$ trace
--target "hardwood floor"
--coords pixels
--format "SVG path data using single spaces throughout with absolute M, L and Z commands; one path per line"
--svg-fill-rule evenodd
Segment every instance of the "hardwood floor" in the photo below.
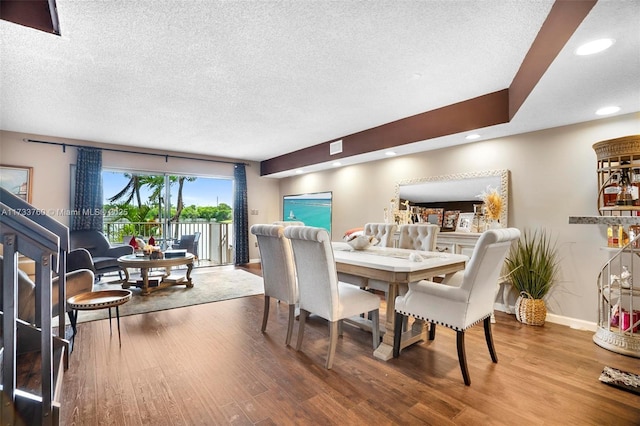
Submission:
M 287 306 L 273 301 L 266 334 L 260 332 L 264 297 L 256 296 L 121 318 L 122 348 L 118 346 L 117 332 L 110 336 L 108 320 L 80 323 L 69 367 L 65 374 L 62 425 L 249 425 L 292 424 L 381 425 L 390 424 L 557 425 L 640 425 L 640 396 L 602 384 L 598 378 L 605 365 L 640 374 L 640 360 L 607 351 L 592 343 L 592 333 L 548 323 L 539 328 L 518 323 L 513 316 L 498 312 L 493 331 L 499 363 L 491 363 L 481 324 L 468 331 L 465 339 L 472 386 L 464 386 L 458 364 L 454 332 L 439 326 L 435 341 L 406 348 L 398 358 L 385 363 L 372 357 L 369 333 L 345 325 L 343 338 L 339 340 L 333 370 L 324 370 L 328 339 L 326 323 L 314 316 L 309 319 L 301 352 L 284 345 L 287 320 Z M 292 342 L 297 340 L 297 323 Z

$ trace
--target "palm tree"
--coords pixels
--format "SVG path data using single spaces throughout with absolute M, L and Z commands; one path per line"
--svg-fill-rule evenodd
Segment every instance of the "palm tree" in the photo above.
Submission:
M 140 176 L 135 174 L 131 174 L 125 173 L 125 177 L 129 178 L 129 180 L 123 189 L 119 192 L 113 196 L 108 199 L 111 203 L 125 204 L 124 205 L 130 204 L 135 196 L 138 208 L 142 206 L 140 191 L 142 185 Z M 120 200 L 124 199 L 124 201 Z
M 141 186 L 146 186 L 151 190 L 151 194 L 149 196 L 149 202 L 154 205 L 159 204 L 159 211 L 161 211 L 162 193 L 165 181 L 164 176 L 143 176 L 141 179 Z M 168 178 L 169 184 L 171 186 L 178 182 L 178 187 L 177 198 L 175 208 L 175 214 L 170 217 L 169 222 L 178 223 L 182 210 L 184 209 L 183 195 L 184 183 L 196 181 L 197 177 L 191 177 L 170 175 Z M 174 227 L 174 238 L 178 238 L 178 227 Z
M 111 203 L 116 203 L 127 211 L 127 216 L 129 220 L 133 219 L 135 215 L 138 221 L 144 221 L 146 216 L 150 209 L 149 206 L 158 205 L 158 214 L 162 214 L 162 206 L 163 200 L 162 193 L 165 187 L 165 177 L 162 175 L 146 175 L 126 174 L 124 175 L 130 179 L 122 190 L 108 199 Z M 175 214 L 169 218 L 170 222 L 177 223 L 184 208 L 183 193 L 184 183 L 196 181 L 196 177 L 177 176 L 171 175 L 168 180 L 170 186 L 178 182 L 178 189 Z M 151 191 L 145 204 L 142 203 L 140 189 L 146 186 Z M 130 211 L 127 207 L 135 197 L 138 207 L 137 215 Z M 175 239 L 178 235 L 178 227 L 174 227 Z
M 183 190 L 185 181 L 192 182 L 198 178 L 194 177 L 179 176 L 177 177 L 178 187 L 178 191 L 176 205 L 176 213 L 171 219 L 172 222 L 178 222 L 181 213 L 184 208 L 183 197 Z M 171 178 L 176 178 L 175 176 L 171 176 Z

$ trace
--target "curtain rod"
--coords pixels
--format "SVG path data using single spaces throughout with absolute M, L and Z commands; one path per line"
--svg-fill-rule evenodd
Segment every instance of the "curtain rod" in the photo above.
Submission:
M 97 149 L 104 151 L 123 153 L 163 157 L 167 163 L 169 158 L 193 160 L 237 165 L 238 164 L 242 164 L 246 166 L 250 166 L 250 164 L 243 162 L 239 162 L 220 160 L 216 160 L 176 155 L 151 153 L 128 150 L 109 148 L 94 147 L 57 142 L 34 140 L 26 138 L 22 140 L 31 143 L 36 143 L 52 145 L 62 146 L 63 152 L 66 152 L 66 147 L 85 148 L 90 148 Z

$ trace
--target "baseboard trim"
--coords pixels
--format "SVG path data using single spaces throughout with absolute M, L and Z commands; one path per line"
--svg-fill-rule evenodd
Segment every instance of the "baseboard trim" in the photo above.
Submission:
M 547 313 L 545 321 L 556 324 L 567 326 L 573 329 L 591 331 L 595 332 L 597 329 L 597 323 L 578 319 L 555 314 L 551 313 Z M 501 303 L 494 303 L 494 309 L 503 312 L 510 314 L 515 314 L 515 306 L 507 306 Z
M 595 332 L 597 330 L 597 326 L 595 322 L 591 322 L 574 318 L 558 315 L 550 313 L 547 313 L 546 321 L 557 324 L 568 326 L 573 329 L 591 331 Z

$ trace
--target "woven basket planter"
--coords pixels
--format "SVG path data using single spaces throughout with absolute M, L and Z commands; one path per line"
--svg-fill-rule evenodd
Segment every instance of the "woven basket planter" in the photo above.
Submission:
M 516 301 L 515 308 L 516 318 L 521 322 L 529 325 L 540 326 L 544 325 L 547 313 L 546 305 L 543 299 L 532 299 L 526 294 L 519 296 Z

